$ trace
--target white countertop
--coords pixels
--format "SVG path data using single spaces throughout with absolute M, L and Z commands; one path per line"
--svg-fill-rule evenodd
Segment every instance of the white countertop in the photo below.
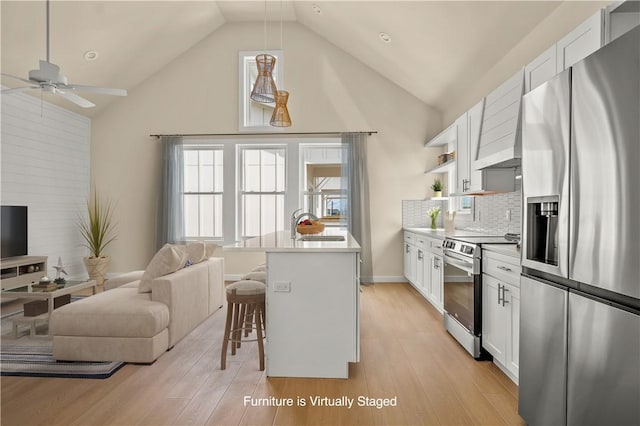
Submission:
M 502 254 L 520 259 L 521 255 L 521 251 L 516 244 L 487 244 L 482 246 L 482 250 L 490 251 Z
M 449 236 L 449 234 L 446 234 L 444 228 L 437 228 L 437 229 L 417 227 L 404 227 L 403 230 L 419 234 L 430 237 L 439 239 L 444 240 L 445 237 Z
M 345 236 L 345 241 L 298 241 L 302 234 L 296 234 L 296 239 L 291 239 L 290 231 L 283 231 L 272 233 L 238 242 L 232 245 L 223 246 L 223 250 L 228 251 L 247 251 L 270 252 L 360 252 L 361 248 L 352 236 L 345 229 L 330 228 L 326 228 L 322 233 L 312 235 L 341 235 Z

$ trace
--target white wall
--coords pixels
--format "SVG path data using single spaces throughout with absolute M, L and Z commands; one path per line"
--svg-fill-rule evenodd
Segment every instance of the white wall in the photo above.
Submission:
M 458 92 L 451 94 L 450 100 L 443 110 L 443 128 L 450 124 L 458 117 L 474 105 L 482 98 L 552 45 L 597 11 L 611 3 L 610 1 L 565 1 L 539 24 L 481 78 L 471 82 L 465 82 L 459 86 Z
M 118 239 L 109 251 L 113 259 L 111 271 L 123 271 L 144 267 L 154 253 L 154 236 L 159 180 L 159 143 L 147 135 L 155 133 L 224 133 L 237 131 L 238 97 L 238 51 L 260 48 L 263 42 L 262 24 L 238 23 L 227 24 L 133 90 L 94 119 L 92 129 L 92 174 L 98 185 L 118 202 L 117 218 L 119 225 Z M 284 47 L 285 55 L 284 88 L 291 93 L 289 109 L 294 125 L 288 131 L 343 131 L 378 130 L 379 134 L 369 137 L 369 165 L 374 276 L 382 277 L 402 277 L 401 199 L 423 198 L 427 191 L 428 178 L 424 174 L 429 155 L 422 147 L 426 138 L 434 135 L 442 125 L 439 113 L 343 51 L 298 24 L 285 24 Z M 243 257 L 227 256 L 226 273 L 239 274 L 258 261 L 259 255 L 248 260 Z M 269 34 L 276 34 L 278 26 L 269 26 Z
M 1 96 L 1 204 L 6 205 L 28 205 L 28 250 L 30 255 L 48 256 L 48 276 L 55 277 L 55 271 L 52 267 L 60 255 L 70 276 L 86 277 L 82 257 L 87 255 L 78 227 L 78 216 L 84 213 L 86 199 L 89 193 L 90 165 L 90 119 L 26 94 L 15 94 Z

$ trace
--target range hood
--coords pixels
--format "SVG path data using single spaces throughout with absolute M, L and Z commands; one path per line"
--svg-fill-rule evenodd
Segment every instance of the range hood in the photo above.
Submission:
M 523 68 L 489 94 L 486 98 L 479 144 L 473 164 L 474 169 L 512 168 L 520 165 L 521 155 L 521 113 L 522 97 L 524 93 L 524 68 Z

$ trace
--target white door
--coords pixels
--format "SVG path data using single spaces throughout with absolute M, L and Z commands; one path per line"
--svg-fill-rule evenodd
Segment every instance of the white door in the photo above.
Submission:
M 505 322 L 506 320 L 505 309 L 499 301 L 502 296 L 501 287 L 503 285 L 493 278 L 485 274 L 483 275 L 482 332 L 482 345 L 487 351 L 493 355 L 496 360 L 505 366 L 506 356 L 506 329 Z
M 469 179 L 469 163 L 470 161 L 469 152 L 468 129 L 466 112 L 455 121 L 457 132 L 456 168 L 456 184 L 455 188 L 452 188 L 449 193 L 463 193 L 466 189 L 467 182 Z
M 528 92 L 543 83 L 554 77 L 557 73 L 557 45 L 554 44 L 525 67 L 525 92 Z
M 599 49 L 603 44 L 603 11 L 599 10 L 596 14 L 582 23 L 559 41 L 557 43 L 557 62 L 556 66 L 557 74 Z
M 470 109 L 467 114 L 467 125 L 469 145 L 469 171 L 468 176 L 469 181 L 467 184 L 467 191 L 478 191 L 482 189 L 482 171 L 476 170 L 473 166 L 474 161 L 477 157 L 477 153 L 479 144 L 484 108 L 484 103 L 485 99 L 484 98 Z
M 519 377 L 519 345 L 520 323 L 520 289 L 507 284 L 506 287 L 507 291 L 505 297 L 508 303 L 507 316 L 508 314 L 507 323 L 508 343 L 506 365 L 507 369 L 517 378 Z

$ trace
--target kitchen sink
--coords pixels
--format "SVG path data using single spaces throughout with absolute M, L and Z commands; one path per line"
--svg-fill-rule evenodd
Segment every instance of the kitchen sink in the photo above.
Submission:
M 345 237 L 342 235 L 305 235 L 298 238 L 299 241 L 345 241 Z

